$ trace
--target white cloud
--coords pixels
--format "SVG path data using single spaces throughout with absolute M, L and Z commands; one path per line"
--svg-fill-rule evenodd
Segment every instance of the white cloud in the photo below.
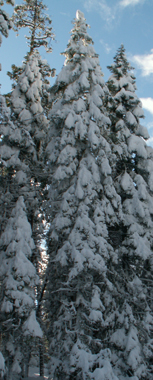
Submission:
M 61 15 L 65 16 L 70 17 L 70 13 L 60 12 Z
M 102 19 L 103 19 L 109 24 L 116 19 L 117 21 L 119 16 L 119 15 L 124 8 L 128 6 L 133 6 L 144 2 L 147 0 L 122 0 L 114 1 L 115 4 L 114 4 L 110 6 L 108 4 L 109 1 L 107 0 L 84 0 L 84 6 L 87 12 L 93 11 L 93 10 L 99 13 Z
M 139 55 L 135 55 L 132 57 L 132 61 L 135 62 L 142 71 L 142 76 L 147 76 L 151 74 L 153 74 L 153 50 L 152 48 L 149 54 Z
M 100 42 L 103 46 L 107 54 L 109 54 L 112 49 L 107 43 L 105 43 L 103 39 L 100 39 Z
M 101 17 L 108 22 L 112 21 L 115 17 L 114 12 L 114 8 L 107 5 L 106 0 L 85 0 L 84 5 L 86 11 L 90 11 L 94 10 L 100 13 Z
M 119 4 L 123 7 L 126 7 L 130 5 L 133 6 L 138 4 L 143 1 L 141 0 L 121 0 Z
M 153 113 L 153 98 L 149 97 L 147 98 L 140 98 L 140 99 L 142 103 L 143 108 L 150 112 L 152 115 Z

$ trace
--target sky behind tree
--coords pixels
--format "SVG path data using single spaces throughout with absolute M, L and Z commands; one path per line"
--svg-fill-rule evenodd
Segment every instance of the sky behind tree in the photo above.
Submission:
M 152 20 L 153 12 L 153 0 L 64 0 L 59 0 L 52 2 L 49 0 L 44 0 L 48 8 L 48 13 L 52 20 L 52 24 L 55 35 L 55 40 L 52 44 L 53 52 L 47 55 L 44 49 L 40 50 L 42 57 L 47 60 L 52 68 L 55 67 L 58 75 L 64 63 L 64 57 L 59 54 L 65 50 L 69 39 L 72 26 L 72 21 L 75 17 L 76 10 L 79 9 L 83 12 L 87 21 L 91 28 L 89 33 L 93 40 L 95 49 L 99 56 L 105 82 L 110 75 L 107 65 L 111 65 L 116 51 L 120 46 L 122 42 L 125 47 L 128 60 L 130 61 L 131 65 L 135 67 L 134 73 L 136 77 L 137 91 L 137 95 L 141 100 L 143 105 L 145 116 L 143 123 L 148 128 L 151 138 L 149 143 L 153 144 L 153 40 L 152 42 L 153 28 Z M 1 49 L 1 55 L 2 71 L 0 75 L 1 90 L 2 94 L 11 90 L 11 80 L 7 77 L 6 72 L 11 70 L 11 64 L 21 65 L 25 54 L 28 50 L 24 36 L 26 33 L 25 29 L 19 32 L 19 36 L 17 38 L 15 32 L 11 31 L 8 39 L 3 38 Z M 12 11 L 12 6 L 4 6 L 10 15 Z M 15 1 L 16 5 L 23 1 Z M 53 85 L 54 78 L 51 82 Z

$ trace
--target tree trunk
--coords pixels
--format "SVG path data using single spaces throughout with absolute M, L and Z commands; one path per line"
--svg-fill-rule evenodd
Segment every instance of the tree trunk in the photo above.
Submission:
M 37 4 L 37 0 L 35 0 L 35 3 L 34 8 L 35 6 L 34 12 L 33 23 L 33 27 L 31 36 L 30 47 L 30 56 L 33 52 L 34 48 L 34 41 L 35 37 L 36 25 L 37 13 L 37 9 L 38 5 Z
M 40 376 L 44 376 L 44 346 L 43 341 L 41 338 L 39 341 L 39 364 Z
M 7 380 L 12 380 L 12 369 L 13 359 L 11 355 L 8 359 L 7 364 Z
M 32 353 L 28 352 L 25 359 L 25 377 L 28 377 L 29 369 L 29 365 L 31 354 Z

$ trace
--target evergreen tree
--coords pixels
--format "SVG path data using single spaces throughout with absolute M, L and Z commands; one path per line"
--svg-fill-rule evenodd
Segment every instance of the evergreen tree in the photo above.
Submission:
M 3 286 L 1 293 L 1 314 L 2 324 L 3 350 L 7 359 L 8 379 L 12 379 L 12 373 L 17 373 L 21 372 L 21 364 L 28 352 L 26 342 L 32 337 L 42 337 L 42 332 L 36 319 L 35 310 L 35 288 L 38 282 L 38 278 L 34 267 L 30 260 L 34 246 L 34 243 L 31 237 L 31 228 L 27 218 L 23 197 L 19 197 L 13 210 L 0 240 L 1 253 L 0 264 L 0 275 Z
M 118 380 L 111 365 L 111 353 L 110 348 L 107 344 L 108 336 L 108 322 L 105 315 L 110 310 L 109 299 L 109 294 L 112 290 L 111 269 L 112 263 L 117 261 L 113 246 L 109 242 L 108 225 L 118 223 L 122 220 L 121 200 L 116 192 L 112 182 L 109 158 L 111 158 L 111 149 L 105 138 L 110 128 L 110 122 L 103 104 L 108 93 L 99 64 L 99 60 L 92 45 L 92 40 L 87 33 L 87 25 L 83 13 L 78 10 L 69 42 L 65 53 L 66 59 L 65 64 L 51 91 L 52 108 L 50 113 L 49 142 L 47 149 L 49 170 L 50 188 L 49 192 L 50 202 L 50 222 L 51 226 L 48 238 L 48 253 L 50 257 L 50 263 L 48 267 L 48 280 L 46 288 L 46 299 L 48 334 L 50 346 L 50 368 L 51 376 L 55 379 L 101 379 Z
M 149 136 L 147 130 L 140 123 L 140 118 L 144 117 L 141 103 L 135 92 L 136 88 L 135 79 L 132 69 L 126 57 L 124 47 L 122 44 L 114 58 L 114 63 L 109 68 L 112 74 L 107 83 L 111 94 L 108 106 L 112 123 L 110 136 L 111 138 L 111 146 L 114 158 L 113 160 L 112 175 L 114 186 L 121 199 L 123 216 L 123 225 L 114 225 L 110 227 L 110 237 L 112 244 L 118 255 L 118 263 L 116 269 L 116 286 L 118 293 L 119 302 L 114 315 L 114 324 L 115 330 L 110 339 L 114 353 L 114 364 L 119 378 L 126 376 L 131 379 L 133 375 L 138 379 L 150 378 L 152 371 L 152 365 L 151 361 L 153 345 L 152 339 L 153 321 L 153 317 L 151 301 L 151 289 L 150 282 L 152 275 L 152 250 L 153 224 L 152 220 L 153 210 L 153 177 L 152 173 L 153 161 L 153 152 L 152 148 L 146 145 L 145 141 Z M 111 301 L 114 302 L 114 296 Z
M 42 229 L 41 220 L 44 216 L 43 203 L 44 198 L 43 191 L 46 185 L 47 178 L 44 163 L 44 147 L 46 143 L 46 138 L 48 125 L 48 121 L 45 115 L 44 109 L 42 106 L 42 102 L 43 82 L 39 64 L 41 60 L 41 58 L 38 52 L 34 52 L 34 54 L 30 56 L 28 61 L 23 66 L 22 72 L 18 77 L 18 82 L 11 95 L 10 104 L 13 120 L 15 125 L 18 125 L 19 129 L 25 130 L 30 136 L 31 140 L 33 143 L 33 154 L 24 151 L 21 156 L 22 161 L 26 162 L 29 168 L 30 180 L 29 184 L 30 184 L 29 190 L 23 193 L 25 199 L 28 212 L 28 218 L 30 222 L 37 250 L 35 257 L 33 257 L 36 266 L 39 267 L 38 261 L 39 261 L 38 257 L 39 245 L 41 237 L 40 236 Z
M 0 96 L 0 132 L 1 136 L 0 149 L 0 200 L 1 244 L 1 262 L 0 285 L 1 298 L 0 305 L 0 321 L 2 342 L 1 343 L 4 356 L 7 362 L 8 371 L 8 379 L 11 375 L 13 366 L 15 373 L 21 370 L 19 363 L 22 361 L 22 371 L 23 371 L 24 363 L 28 361 L 28 357 L 31 352 L 31 347 L 34 343 L 29 334 L 23 339 L 23 333 L 20 329 L 21 325 L 18 326 L 20 317 L 17 312 L 10 313 L 10 311 L 4 310 L 4 295 L 8 295 L 8 285 L 13 286 L 10 282 L 10 279 L 14 270 L 11 266 L 14 261 L 13 251 L 10 250 L 11 245 L 16 244 L 9 242 L 10 231 L 12 230 L 12 234 L 10 239 L 14 239 L 18 242 L 17 236 L 15 239 L 15 232 L 17 228 L 16 222 L 20 228 L 20 232 L 24 233 L 23 226 L 21 222 L 25 223 L 25 233 L 28 239 L 28 232 L 31 228 L 29 224 L 26 220 L 25 207 L 23 203 L 23 199 L 20 195 L 24 195 L 27 201 L 27 193 L 29 202 L 33 197 L 33 191 L 31 188 L 30 178 L 31 173 L 28 165 L 28 161 L 23 160 L 23 154 L 25 157 L 25 150 L 28 157 L 34 156 L 34 145 L 29 133 L 24 128 L 20 128 L 11 121 L 10 108 L 6 106 L 5 100 L 4 96 Z M 18 298 L 19 294 L 16 288 L 11 288 L 10 292 L 14 290 L 14 293 L 9 293 L 9 298 L 14 297 L 14 302 L 18 303 Z M 22 265 L 24 270 L 25 260 L 18 260 L 18 257 L 15 262 Z M 27 260 L 30 260 L 35 251 L 34 244 L 30 255 L 30 252 Z M 21 278 L 22 283 L 22 287 L 21 298 L 24 293 L 26 287 Z M 33 316 L 32 306 L 35 311 L 34 301 L 29 311 L 29 319 L 31 311 Z M 12 355 L 7 347 L 8 342 L 12 342 L 9 347 L 12 347 Z M 12 217 L 17 210 L 18 215 L 17 219 Z M 17 205 L 24 206 L 22 211 L 22 207 L 17 208 L 16 203 L 18 201 Z M 37 280 L 33 286 L 33 291 L 38 282 Z M 32 263 L 31 268 L 33 267 L 33 274 L 36 271 Z M 25 351 L 21 353 L 23 345 L 25 346 Z M 8 255 L 10 259 L 9 264 L 6 268 L 8 260 Z M 16 271 L 21 272 L 20 265 Z M 20 246 L 24 243 L 20 238 Z M 14 250 L 14 254 L 18 256 L 18 252 Z M 18 217 L 21 211 L 21 219 Z M 33 327 L 35 322 L 33 317 Z M 12 227 L 9 226 L 12 222 Z M 7 243 L 10 244 L 8 248 Z M 39 325 L 36 323 L 36 327 Z M 16 246 L 19 247 L 18 243 Z
M 151 305 L 151 288 L 149 284 L 152 276 L 153 200 L 152 173 L 153 151 L 144 141 L 148 136 L 146 129 L 140 125 L 139 118 L 143 116 L 141 104 L 135 93 L 135 81 L 122 47 L 118 51 L 115 64 L 111 66 L 113 74 L 107 85 L 114 90 L 109 94 L 102 78 L 97 56 L 91 45 L 92 41 L 86 30 L 87 26 L 83 14 L 78 10 L 68 47 L 65 52 L 66 58 L 65 64 L 51 91 L 52 108 L 50 114 L 49 143 L 47 149 L 51 183 L 49 192 L 50 202 L 50 220 L 51 226 L 48 238 L 48 252 L 50 256 L 49 273 L 52 267 L 52 274 L 48 277 L 46 297 L 47 320 L 51 359 L 50 366 L 51 375 L 56 379 L 104 379 L 129 379 L 134 380 L 150 378 L 152 371 L 152 331 L 153 323 Z M 107 115 L 111 108 L 111 126 Z M 109 109 L 105 111 L 105 103 Z
M 42 60 L 36 48 L 44 46 L 47 51 L 51 51 L 50 41 L 53 36 L 52 32 L 51 21 L 48 16 L 43 13 L 46 7 L 39 1 L 26 2 L 25 6 L 16 6 L 16 14 L 13 18 L 16 27 L 20 29 L 21 25 L 25 27 L 28 26 L 30 31 L 30 37 L 28 37 L 30 50 L 25 59 L 24 65 L 20 68 L 13 66 L 13 72 L 8 74 L 15 82 L 12 93 L 6 97 L 9 108 L 7 108 L 3 96 L 0 100 L 1 110 L 1 147 L 0 145 L 1 157 L 1 213 L 2 231 L 4 231 L 15 203 L 19 196 L 23 196 L 27 207 L 27 216 L 32 229 L 32 235 L 35 242 L 35 247 L 32 252 L 30 259 L 35 266 L 38 275 L 40 270 L 40 260 L 41 260 L 39 248 L 42 231 L 43 207 L 42 192 L 45 182 L 45 178 L 43 166 L 43 149 L 48 123 L 45 114 L 47 113 L 48 93 L 49 82 L 48 78 L 51 74 L 51 69 L 45 60 Z M 31 353 L 32 342 L 26 339 L 27 350 Z M 3 278 L 1 276 L 1 283 L 5 290 L 6 285 Z M 37 283 L 37 294 L 40 287 Z M 40 312 L 36 314 L 40 318 Z
M 42 226 L 42 221 L 44 217 L 44 191 L 46 180 L 43 159 L 43 148 L 45 144 L 46 134 L 48 123 L 46 116 L 48 111 L 48 92 L 49 84 L 48 77 L 56 72 L 50 68 L 47 61 L 43 60 L 36 49 L 44 45 L 47 52 L 51 52 L 51 42 L 54 37 L 52 31 L 51 20 L 45 12 L 47 7 L 40 1 L 30 1 L 24 1 L 24 3 L 15 7 L 15 11 L 12 20 L 16 31 L 23 27 L 29 27 L 29 35 L 26 37 L 28 41 L 29 51 L 26 56 L 22 67 L 12 66 L 12 72 L 8 73 L 10 77 L 14 81 L 12 93 L 6 95 L 7 104 L 11 110 L 11 118 L 15 127 L 21 134 L 25 133 L 30 139 L 31 147 L 23 146 L 21 140 L 18 146 L 18 156 L 23 170 L 14 169 L 9 178 L 12 184 L 15 182 L 15 187 L 17 196 L 22 195 L 25 201 L 27 209 L 27 216 L 32 228 L 32 236 L 35 242 L 35 248 L 30 259 L 35 266 L 38 274 L 40 275 L 42 264 L 42 259 L 40 249 L 40 245 L 43 233 Z M 3 145 L 7 146 L 7 142 L 10 138 L 9 136 L 10 130 L 5 129 L 5 140 L 2 141 L 3 153 L 5 149 Z M 38 307 L 37 316 L 41 321 L 40 307 Z M 40 283 L 37 287 L 37 296 L 39 297 Z M 15 134 L 11 139 L 14 144 Z M 39 373 L 43 374 L 43 369 L 41 368 Z M 12 201 L 16 200 L 16 196 Z
M 116 54 L 114 58 L 114 64 L 108 67 L 112 73 L 107 83 L 111 95 L 109 100 L 108 107 L 109 112 L 112 124 L 112 137 L 114 135 L 114 139 L 124 142 L 125 136 L 126 136 L 127 128 L 131 133 L 135 133 L 136 135 L 141 136 L 145 139 L 149 138 L 148 132 L 146 128 L 141 126 L 139 120 L 140 118 L 144 118 L 144 114 L 142 109 L 142 105 L 135 92 L 136 90 L 135 78 L 133 73 L 133 69 L 130 64 L 127 60 L 125 53 L 125 49 L 123 45 L 121 45 Z
M 21 159 L 26 161 L 29 167 L 31 177 L 30 188 L 24 196 L 26 202 L 28 213 L 28 218 L 30 222 L 35 243 L 35 249 L 33 253 L 32 260 L 40 277 L 42 276 L 43 269 L 42 260 L 42 248 L 40 247 L 44 229 L 42 223 L 44 220 L 44 190 L 46 185 L 47 179 L 46 171 L 44 165 L 44 147 L 46 143 L 46 137 L 48 125 L 48 121 L 45 115 L 42 98 L 44 99 L 45 79 L 47 75 L 47 71 L 48 65 L 42 61 L 39 54 L 36 50 L 24 64 L 22 72 L 18 77 L 18 82 L 12 93 L 10 100 L 10 104 L 13 116 L 14 123 L 27 130 L 30 135 L 34 145 L 34 155 L 27 156 L 26 151 Z M 38 305 L 37 317 L 41 320 L 41 307 Z M 41 290 L 39 286 L 37 289 L 37 296 L 39 300 Z M 43 369 L 41 365 L 40 373 L 43 374 Z
M 12 202 L 12 206 L 19 196 L 23 195 L 27 208 L 27 216 L 32 228 L 32 235 L 35 242 L 35 248 L 30 259 L 35 266 L 38 274 L 40 275 L 41 262 L 40 241 L 42 237 L 42 219 L 44 218 L 43 201 L 43 189 L 45 185 L 46 177 L 43 162 L 43 146 L 45 142 L 48 123 L 47 119 L 44 114 L 43 108 L 41 104 L 41 99 L 43 83 L 39 65 L 39 60 L 43 63 L 38 52 L 34 52 L 23 66 L 22 72 L 18 77 L 18 82 L 12 92 L 9 102 L 10 107 L 6 107 L 4 99 L 2 96 L 2 102 L 3 114 L 1 128 L 3 136 L 1 143 L 1 155 L 2 177 L 3 181 L 1 190 L 1 201 L 3 225 L 6 223 L 9 216 Z M 39 298 L 38 291 L 40 287 L 40 283 L 36 290 Z M 10 112 L 12 121 L 8 120 Z M 10 198 L 8 204 L 7 200 L 8 196 Z M 44 62 L 44 67 L 48 65 Z

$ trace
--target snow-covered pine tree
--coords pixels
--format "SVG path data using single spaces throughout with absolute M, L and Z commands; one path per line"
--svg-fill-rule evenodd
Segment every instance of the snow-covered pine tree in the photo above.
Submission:
M 92 39 L 88 34 L 86 21 L 82 12 L 77 11 L 69 43 L 65 52 L 66 61 L 51 91 L 52 108 L 50 113 L 49 142 L 47 149 L 50 187 L 49 194 L 50 230 L 48 236 L 48 253 L 50 257 L 50 262 L 48 268 L 48 280 L 46 288 L 46 300 L 48 335 L 50 346 L 50 372 L 53 379 L 70 380 L 74 379 L 83 380 L 91 379 L 118 380 L 111 365 L 111 344 L 108 344 L 109 338 L 109 321 L 106 316 L 111 317 L 111 312 L 116 305 L 109 301 L 114 290 L 113 285 L 114 278 L 111 269 L 116 262 L 117 257 L 109 237 L 109 226 L 122 223 L 121 199 L 116 192 L 112 182 L 109 158 L 111 159 L 111 150 L 109 144 L 105 138 L 110 132 L 110 122 L 103 104 L 106 94 L 108 97 L 108 90 L 104 83 L 103 75 L 100 68 L 98 56 L 94 51 Z
M 43 166 L 43 147 L 45 143 L 45 139 L 48 122 L 46 117 L 48 110 L 48 90 L 49 84 L 48 77 L 55 74 L 55 69 L 51 70 L 47 61 L 43 60 L 36 49 L 43 46 L 47 52 L 51 52 L 51 42 L 54 36 L 52 32 L 51 20 L 45 12 L 47 8 L 42 1 L 36 0 L 24 0 L 24 4 L 16 6 L 12 20 L 14 24 L 14 30 L 18 31 L 23 27 L 28 27 L 29 33 L 27 37 L 29 51 L 26 56 L 22 67 L 12 66 L 12 72 L 7 74 L 14 80 L 13 89 L 12 93 L 7 95 L 7 102 L 10 107 L 14 124 L 21 130 L 27 131 L 33 142 L 33 155 L 26 150 L 19 151 L 21 161 L 27 164 L 29 168 L 29 176 L 26 185 L 20 188 L 20 195 L 24 195 L 24 199 L 27 207 L 27 216 L 32 228 L 32 235 L 35 242 L 35 248 L 31 259 L 39 273 L 41 267 L 40 260 L 40 240 L 42 236 L 43 202 L 43 190 L 45 186 L 46 177 Z M 40 374 L 43 375 L 43 369 L 40 369 Z M 39 293 L 37 287 L 37 294 L 39 299 Z M 38 313 L 40 318 L 40 306 Z
M 33 153 L 29 152 L 26 150 L 22 150 L 21 156 L 21 160 L 27 163 L 29 169 L 30 179 L 29 183 L 30 187 L 23 193 L 28 211 L 28 218 L 31 224 L 33 235 L 37 249 L 33 257 L 38 269 L 38 262 L 40 258 L 37 261 L 40 240 L 42 233 L 42 219 L 44 218 L 43 211 L 43 189 L 45 188 L 45 184 L 47 180 L 44 168 L 44 155 L 43 151 L 46 144 L 46 140 L 48 124 L 47 116 L 48 108 L 48 92 L 49 84 L 48 77 L 50 76 L 51 70 L 46 60 L 42 60 L 41 56 L 36 49 L 31 55 L 28 54 L 21 68 L 13 68 L 11 79 L 14 79 L 13 90 L 7 99 L 10 107 L 14 124 L 20 129 L 26 131 L 29 135 L 33 144 Z
M 12 64 L 12 72 L 8 74 L 14 81 L 12 94 L 8 94 L 7 99 L 14 117 L 14 122 L 29 131 L 35 146 L 35 156 L 29 160 L 29 164 L 31 171 L 31 175 L 33 187 L 37 188 L 37 195 L 41 193 L 40 189 L 40 185 L 44 186 L 45 181 L 45 177 L 43 169 L 43 147 L 45 144 L 46 133 L 48 124 L 47 118 L 48 106 L 48 92 L 49 84 L 48 77 L 55 74 L 55 69 L 52 70 L 46 60 L 42 60 L 37 48 L 44 46 L 47 52 L 52 51 L 51 46 L 51 42 L 54 36 L 52 32 L 51 20 L 46 13 L 46 6 L 42 1 L 36 0 L 24 0 L 24 4 L 16 5 L 12 19 L 14 26 L 14 30 L 18 31 L 20 29 L 24 27 L 28 27 L 29 35 L 26 37 L 28 41 L 29 51 L 25 57 L 24 63 L 22 67 L 17 67 Z M 31 225 L 33 225 L 33 220 L 36 195 L 33 198 L 33 208 L 30 204 L 31 214 Z
M 41 57 L 37 51 L 30 55 L 28 61 L 23 66 L 22 72 L 18 77 L 18 82 L 11 95 L 10 101 L 10 105 L 12 113 L 12 117 L 15 125 L 18 125 L 19 129 L 27 131 L 29 134 L 33 143 L 33 156 L 24 150 L 21 159 L 27 163 L 30 171 L 30 186 L 27 192 L 23 193 L 27 208 L 29 221 L 30 221 L 36 246 L 38 250 L 40 236 L 39 233 L 41 230 L 41 215 L 43 218 L 43 190 L 47 180 L 44 168 L 44 146 L 46 143 L 47 130 L 48 126 L 48 121 L 45 115 L 41 100 L 43 84 L 42 76 L 40 70 L 40 60 L 42 62 Z M 35 264 L 38 266 L 38 253 L 37 251 L 35 258 L 33 257 L 34 261 L 36 260 Z M 47 66 L 45 62 L 43 64 Z
M 47 77 L 51 75 L 51 70 L 46 61 L 42 60 L 35 47 L 43 46 L 50 51 L 49 42 L 52 35 L 51 20 L 42 12 L 45 8 L 42 3 L 35 1 L 32 8 L 32 1 L 29 9 L 27 3 L 27 15 L 24 8 L 24 15 L 29 24 L 25 25 L 30 27 L 30 44 L 29 42 L 30 51 L 27 55 L 25 62 L 22 68 L 13 67 L 13 72 L 11 78 L 17 82 L 10 97 L 6 97 L 10 108 L 6 107 L 5 100 L 1 96 L 1 132 L 2 136 L 1 143 L 1 176 L 2 180 L 1 185 L 2 232 L 10 216 L 11 210 L 20 195 L 24 196 L 27 208 L 27 216 L 32 228 L 33 237 L 36 243 L 35 248 L 30 259 L 35 265 L 39 272 L 39 258 L 38 249 L 41 227 L 41 217 L 38 221 L 38 215 L 43 213 L 42 208 L 38 210 L 40 203 L 40 196 L 44 181 L 44 176 L 42 158 L 42 147 L 45 140 L 45 135 L 47 127 L 47 120 L 45 116 L 46 110 L 46 105 L 48 82 Z M 24 24 L 25 20 L 19 21 L 19 15 L 21 10 L 18 9 L 17 14 L 19 29 Z M 44 32 L 39 37 L 39 44 L 37 38 L 40 30 Z M 45 111 L 43 110 L 41 102 L 45 106 Z
M 116 301 L 116 310 L 112 314 L 110 320 L 111 325 L 114 318 L 114 332 L 110 339 L 112 345 L 113 361 L 119 379 L 125 378 L 128 379 L 151 379 L 153 367 L 152 365 L 153 345 L 152 334 L 153 328 L 152 285 L 153 230 L 153 149 L 146 145 L 145 141 L 149 136 L 147 130 L 140 123 L 140 118 L 144 117 L 141 103 L 136 94 L 136 89 L 135 78 L 131 67 L 126 57 L 124 47 L 122 44 L 114 58 L 114 62 L 109 68 L 112 74 L 107 83 L 111 94 L 108 106 L 112 123 L 110 136 L 112 141 L 111 145 L 113 156 L 112 177 L 114 186 L 122 202 L 123 221 L 121 225 L 115 224 L 111 225 L 109 231 L 110 241 L 118 257 L 118 261 L 114 275 L 118 297 L 118 307 Z M 114 303 L 114 295 L 111 302 Z
M 36 319 L 35 306 L 35 289 L 39 280 L 34 267 L 30 260 L 34 247 L 34 243 L 31 237 L 32 233 L 30 225 L 27 219 L 25 206 L 23 197 L 19 197 L 12 212 L 5 229 L 1 236 L 0 243 L 1 252 L 0 261 L 0 278 L 3 285 L 1 291 L 1 309 L 2 343 L 4 355 L 6 359 L 7 369 L 7 379 L 12 379 L 12 376 L 23 371 L 22 363 L 26 361 L 25 359 L 29 354 L 30 339 L 42 337 L 42 332 Z M 27 345 L 27 341 L 29 341 L 28 347 Z M 24 376 L 24 372 L 22 372 L 22 376 Z
M 24 162 L 23 157 L 23 153 L 26 151 L 27 156 L 33 156 L 35 151 L 33 142 L 28 131 L 23 128 L 21 129 L 11 121 L 10 108 L 6 106 L 5 100 L 4 96 L 0 96 L 0 132 L 1 136 L 0 149 L 0 155 L 1 159 L 0 164 L 0 202 L 1 242 L 1 262 L 0 285 L 0 289 L 1 295 L 0 300 L 0 330 L 2 341 L 2 351 L 7 362 L 11 356 L 9 352 L 6 348 L 7 342 L 12 339 L 12 330 L 16 325 L 15 330 L 18 335 L 18 340 L 14 341 L 15 347 L 15 351 L 13 351 L 12 356 L 16 357 L 16 351 L 19 362 L 22 358 L 22 365 L 27 361 L 26 354 L 31 354 L 31 347 L 34 342 L 29 334 L 22 339 L 23 331 L 17 328 L 18 323 L 20 316 L 16 313 L 13 314 L 13 322 L 9 311 L 4 313 L 3 306 L 4 295 L 8 293 L 8 287 L 9 279 L 12 275 L 13 268 L 8 265 L 7 270 L 7 275 L 4 269 L 6 269 L 6 263 L 8 259 L 8 250 L 10 253 L 10 260 L 13 260 L 13 251 L 9 251 L 6 240 L 4 245 L 3 242 L 4 235 L 6 238 L 9 227 L 12 220 L 16 231 L 16 220 L 13 221 L 12 216 L 16 209 L 16 203 L 23 205 L 23 201 L 19 203 L 18 198 L 21 200 L 20 194 L 24 194 L 26 199 L 30 188 L 30 170 L 27 162 Z M 18 207 L 18 215 L 21 211 L 21 220 L 19 217 L 17 222 L 24 221 L 26 223 L 25 228 L 28 226 L 28 221 L 26 222 L 26 213 L 24 205 L 24 220 L 22 219 L 23 213 L 22 207 Z M 24 361 L 22 357 L 19 353 L 23 345 L 25 346 Z M 28 260 L 30 260 L 35 249 L 32 249 L 31 255 L 29 252 Z M 16 240 L 15 233 L 12 228 L 12 239 Z M 20 366 L 14 366 L 14 371 L 18 372 Z M 37 329 L 38 323 L 33 320 L 33 325 Z M 31 262 L 31 269 L 33 266 L 33 273 L 37 272 L 36 271 L 34 266 Z M 9 368 L 12 372 L 12 365 L 9 361 Z M 24 235 L 24 229 L 22 224 L 20 227 Z M 33 286 L 33 290 L 38 282 L 37 280 Z M 22 295 L 24 292 L 24 281 L 23 283 Z M 14 293 L 14 302 L 18 302 L 15 297 Z M 31 308 L 28 315 L 30 319 Z M 33 302 L 33 308 L 35 311 L 35 306 Z M 25 236 L 27 233 L 27 228 L 25 231 Z M 25 264 L 23 260 L 23 269 Z M 16 296 L 18 298 L 18 293 L 17 291 Z M 9 244 L 9 237 L 8 239 L 8 246 Z M 31 227 L 29 226 L 29 232 Z M 14 261 L 9 261 L 10 263 Z M 10 376 L 8 372 L 8 377 Z
M 136 135 L 141 136 L 145 139 L 149 138 L 148 132 L 146 128 L 141 126 L 139 120 L 140 118 L 144 118 L 144 114 L 142 109 L 142 105 L 136 94 L 136 90 L 135 77 L 133 72 L 133 68 L 128 61 L 126 57 L 124 45 L 121 45 L 116 54 L 114 58 L 114 63 L 110 66 L 107 67 L 112 73 L 107 83 L 111 96 L 109 100 L 108 108 L 112 124 L 112 140 L 114 132 L 114 138 L 118 139 L 118 141 L 124 141 L 123 137 L 126 133 L 127 126 L 131 132 L 133 131 Z

